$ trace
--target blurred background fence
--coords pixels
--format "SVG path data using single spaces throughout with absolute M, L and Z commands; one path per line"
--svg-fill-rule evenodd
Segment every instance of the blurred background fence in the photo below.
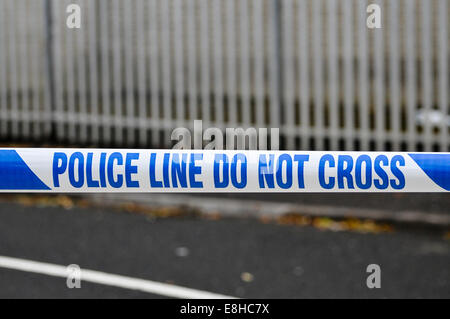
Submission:
M 449 34 L 450 0 L 440 0 L 209 0 L 0 0 L 0 133 L 3 140 L 16 141 L 61 142 L 88 146 L 171 147 L 170 133 L 176 127 L 192 127 L 194 119 L 203 119 L 203 127 L 279 127 L 284 149 L 376 150 L 425 150 L 448 151 L 450 142 L 449 71 Z M 382 29 L 370 29 L 366 27 L 367 7 L 371 2 L 381 6 Z M 72 3 L 81 5 L 82 29 L 68 29 L 66 7 Z

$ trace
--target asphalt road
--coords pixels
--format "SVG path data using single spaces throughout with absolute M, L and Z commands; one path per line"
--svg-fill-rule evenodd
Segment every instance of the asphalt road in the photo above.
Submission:
M 227 219 L 209 220 L 193 217 L 156 219 L 141 215 L 117 211 L 88 208 L 28 207 L 13 203 L 0 203 L 0 255 L 62 265 L 77 264 L 82 268 L 145 279 L 239 297 L 254 298 L 277 298 L 348 297 L 352 298 L 429 297 L 450 298 L 450 240 L 444 239 L 442 230 L 398 227 L 393 233 L 365 234 L 350 232 L 321 231 L 311 226 L 292 226 L 262 223 L 252 219 Z M 160 298 L 162 296 L 85 282 L 80 289 L 67 289 L 65 279 L 0 268 L 0 297 L 5 298 L 104 298 Z M 366 266 L 373 263 L 381 266 L 381 289 L 368 289 L 366 285 Z

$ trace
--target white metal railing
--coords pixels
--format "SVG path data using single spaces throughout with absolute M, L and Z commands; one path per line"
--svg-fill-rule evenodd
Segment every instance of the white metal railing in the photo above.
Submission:
M 279 127 L 287 149 L 377 150 L 449 150 L 449 32 L 450 0 L 225 0 L 0 0 L 0 133 L 3 139 L 53 138 L 71 143 L 134 146 L 171 146 L 170 133 L 176 126 L 192 127 L 194 119 L 202 119 L 205 127 Z M 69 3 L 78 3 L 82 9 L 82 29 L 66 28 L 66 8 Z M 382 29 L 367 29 L 367 7 L 368 3 L 378 3 L 382 9 Z

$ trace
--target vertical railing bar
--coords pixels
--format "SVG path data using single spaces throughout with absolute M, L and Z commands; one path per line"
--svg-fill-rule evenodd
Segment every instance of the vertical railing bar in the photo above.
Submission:
M 264 86 L 264 52 L 263 23 L 262 21 L 264 12 L 263 9 L 263 2 L 258 0 L 252 2 L 253 30 L 253 68 L 254 88 L 255 110 L 256 127 L 264 127 L 265 113 L 264 97 L 265 93 Z
M 93 1 L 88 13 L 89 25 L 89 77 L 90 107 L 90 120 L 91 130 L 90 139 L 94 144 L 98 144 L 99 140 L 99 95 L 98 80 L 99 72 L 97 58 L 97 53 L 99 52 L 97 44 L 97 26 L 96 21 L 98 13 L 98 1 Z
M 48 64 L 50 72 L 49 73 L 52 77 L 49 81 L 49 86 L 54 103 L 53 104 L 54 120 L 56 127 L 56 139 L 63 139 L 65 136 L 65 128 L 67 125 L 67 114 L 64 110 L 64 97 L 63 92 L 66 82 L 63 75 L 63 56 L 62 52 L 63 42 L 63 37 L 61 24 L 64 23 L 62 18 L 61 1 L 55 1 L 49 0 L 48 10 L 47 11 L 54 21 L 52 28 L 49 32 L 54 34 L 53 41 L 47 40 L 48 42 L 47 47 L 52 49 L 54 60 L 54 64 L 49 58 Z
M 86 105 L 87 99 L 87 88 L 86 83 L 87 79 L 86 74 L 85 43 L 85 33 L 83 29 L 74 29 L 74 33 L 76 38 L 77 44 L 77 52 L 76 56 L 77 64 L 76 63 L 77 71 L 78 87 L 76 91 L 79 98 L 78 101 L 78 109 L 76 113 L 76 120 L 79 125 L 79 130 L 78 135 L 79 141 L 83 144 L 85 144 L 87 140 L 87 122 L 90 118 L 88 113 L 88 109 Z M 87 3 L 83 0 L 79 2 L 82 12 L 91 10 L 92 9 L 87 7 Z M 82 23 L 86 21 L 89 19 L 85 19 Z
M 45 44 L 43 50 L 44 54 L 42 74 L 45 74 L 43 81 L 44 81 L 43 108 L 43 112 L 39 112 L 40 121 L 43 122 L 43 134 L 48 138 L 53 137 L 57 133 L 55 127 L 56 105 L 56 90 L 54 69 L 57 62 L 54 58 L 54 22 L 52 0 L 43 0 L 43 16 L 42 31 L 45 36 Z
M 358 0 L 358 63 L 359 61 L 358 70 L 358 96 L 360 112 L 360 132 L 361 150 L 365 151 L 369 150 L 369 136 L 370 132 L 369 123 L 369 91 L 368 87 L 369 83 L 368 68 L 368 57 L 367 28 L 366 24 L 367 14 L 366 15 L 367 0 Z
M 76 126 L 80 124 L 76 112 L 75 89 L 76 91 L 75 76 L 75 67 L 74 48 L 73 50 L 74 43 L 74 39 L 73 35 L 76 29 L 68 29 L 63 24 L 62 28 L 65 32 L 65 49 L 66 47 L 65 56 L 66 75 L 67 87 L 67 112 L 64 112 L 67 114 L 68 126 L 68 141 L 72 143 L 78 142 L 78 135 L 76 130 Z M 64 7 L 65 9 L 70 2 L 70 0 L 64 1 Z
M 284 82 L 283 93 L 284 101 L 283 105 L 285 109 L 284 112 L 283 126 L 285 127 L 286 143 L 287 149 L 295 149 L 295 141 L 293 131 L 295 117 L 294 108 L 294 90 L 295 82 L 293 60 L 294 55 L 293 52 L 293 39 L 292 35 L 293 25 L 293 18 L 292 14 L 293 10 L 293 4 L 292 0 L 284 0 L 282 3 L 282 21 L 281 36 L 283 36 L 283 58 L 282 56 Z
M 310 131 L 309 130 L 310 121 L 309 110 L 310 99 L 309 74 L 309 43 L 308 39 L 309 33 L 309 28 L 307 0 L 299 0 L 297 12 L 298 16 L 298 32 L 299 40 L 298 38 L 299 66 L 298 71 L 299 75 L 300 109 L 300 126 L 301 148 L 304 150 L 308 149 L 308 143 Z
M 235 0 L 226 0 L 227 20 L 227 27 L 226 31 L 227 37 L 227 73 L 228 107 L 228 112 L 229 114 L 228 119 L 234 128 L 237 123 L 237 98 L 236 83 L 237 79 L 236 74 L 236 47 L 235 24 Z
M 149 0 L 148 6 L 149 26 L 149 56 L 150 78 L 151 106 L 151 124 L 158 123 L 160 119 L 159 92 L 160 85 L 159 80 L 159 56 L 158 33 L 159 30 L 158 25 L 157 4 L 156 0 Z M 152 134 L 152 143 L 154 147 L 159 147 L 159 128 L 153 125 Z
M 338 13 L 337 0 L 328 0 L 328 39 L 328 90 L 329 88 L 328 97 L 328 102 L 330 125 L 329 134 L 331 150 L 338 150 L 338 134 L 339 112 L 338 95 L 339 81 L 338 58 L 338 50 L 337 45 L 338 33 L 337 17 Z
M 175 65 L 175 86 L 176 94 L 177 126 L 182 126 L 185 119 L 185 109 L 184 94 L 185 90 L 184 85 L 184 44 L 183 46 L 184 37 L 183 33 L 184 27 L 184 21 L 182 12 L 183 10 L 183 0 L 174 0 L 173 6 L 174 10 L 174 17 L 173 21 L 174 25 L 174 43 Z
M 375 125 L 376 135 L 375 133 L 376 141 L 375 146 L 377 150 L 382 150 L 384 145 L 386 125 L 385 127 L 385 92 L 384 69 L 384 52 L 383 29 L 374 29 L 374 76 L 375 89 L 374 93 L 375 109 Z M 384 9 L 383 4 L 384 4 L 383 0 L 378 0 L 377 2 L 383 10 Z
M 249 19 L 249 4 L 248 0 L 239 0 L 240 6 L 240 45 L 241 49 L 240 64 L 240 82 L 241 86 L 240 90 L 241 102 L 241 107 L 242 121 L 245 127 L 250 124 L 250 69 L 249 42 L 249 31 L 250 26 Z
M 430 151 L 432 146 L 432 127 L 431 122 L 432 100 L 432 74 L 431 63 L 432 55 L 431 38 L 430 1 L 422 0 L 421 3 L 422 5 L 420 9 L 421 15 L 421 47 L 422 51 L 421 72 L 421 80 L 422 95 L 421 93 L 422 110 L 425 116 L 424 127 L 424 151 Z
M 7 41 L 7 22 L 6 5 L 6 1 L 0 1 L 0 40 L 2 44 L 0 48 L 0 133 L 2 137 L 6 137 L 8 132 L 7 127 L 8 120 L 7 99 L 7 80 L 6 76 L 8 71 L 8 64 L 6 63 L 7 59 L 6 52 L 8 48 L 7 43 L 9 46 L 9 41 Z
M 271 128 L 279 128 L 282 109 L 280 101 L 280 93 L 282 86 L 281 79 L 282 81 L 281 58 L 280 49 L 282 45 L 281 41 L 280 26 L 280 0 L 269 1 L 268 26 L 268 52 L 269 56 L 268 67 L 269 89 L 270 103 L 270 112 L 269 116 Z
M 30 54 L 33 58 L 30 61 L 30 71 L 29 75 L 31 82 L 32 91 L 30 97 L 31 101 L 30 116 L 32 125 L 31 138 L 38 140 L 41 136 L 41 119 L 40 114 L 42 113 L 39 109 L 42 102 L 41 98 L 43 91 L 43 87 L 40 86 L 40 78 L 41 74 L 46 74 L 43 72 L 38 72 L 41 64 L 39 60 L 43 55 L 41 53 L 39 49 L 39 41 L 42 37 L 33 37 L 30 41 Z M 33 14 L 27 19 L 27 28 L 33 29 L 38 33 L 40 27 L 43 15 L 36 14 L 42 6 L 43 2 L 39 1 L 29 1 L 30 10 Z M 49 121 L 50 119 L 44 117 L 44 120 Z M 45 32 L 45 30 L 41 28 L 40 32 Z
M 189 103 L 189 114 L 190 120 L 196 120 L 198 117 L 198 101 L 197 97 L 198 93 L 197 84 L 198 84 L 197 73 L 197 50 L 196 23 L 195 8 L 196 4 L 195 0 L 188 0 L 186 3 L 186 17 L 187 45 L 188 60 L 187 67 L 187 71 Z
M 123 33 L 124 39 L 123 46 L 125 54 L 125 83 L 126 97 L 125 110 L 122 111 L 124 121 L 126 126 L 127 138 L 126 142 L 129 145 L 135 145 L 135 130 L 138 126 L 138 121 L 135 115 L 134 80 L 134 75 L 133 60 L 135 53 L 133 40 L 134 36 L 133 31 L 133 24 L 135 20 L 132 15 L 131 5 L 124 3 L 123 9 Z
M 438 96 L 440 109 L 442 115 L 442 120 L 440 130 L 440 137 L 441 146 L 440 150 L 444 152 L 449 151 L 449 139 L 450 117 L 449 94 L 448 96 L 449 88 L 449 66 L 448 62 L 449 48 L 449 24 L 447 20 L 448 18 L 448 0 L 440 0 L 438 7 L 438 52 L 439 92 Z
M 329 130 L 330 146 L 332 150 L 337 150 L 338 146 L 338 122 L 339 118 L 338 89 L 339 84 L 338 69 L 337 39 L 338 35 L 337 33 L 338 27 L 336 19 L 337 15 L 337 4 L 336 0 L 328 0 L 328 17 L 327 15 L 328 23 L 328 88 L 328 106 L 330 118 L 330 128 Z
M 142 147 L 147 145 L 147 124 L 148 122 L 146 92 L 147 83 L 146 78 L 147 67 L 146 60 L 146 56 L 144 30 L 145 30 L 144 25 L 145 17 L 143 0 L 136 0 L 135 12 L 136 18 L 137 54 L 137 71 L 138 85 L 137 83 L 138 91 L 138 111 L 137 118 L 139 133 L 139 143 Z
M 101 27 L 100 25 L 101 35 L 101 61 L 102 93 L 101 106 L 102 104 L 102 136 L 103 142 L 107 145 L 111 143 L 112 136 L 111 135 L 111 114 L 112 116 L 111 106 L 110 73 L 110 65 L 109 60 L 110 50 L 109 41 L 110 37 L 108 20 L 109 6 L 108 7 L 109 0 L 100 0 L 100 19 Z
M 30 106 L 30 97 L 29 68 L 29 44 L 27 40 L 27 30 L 28 10 L 26 0 L 17 1 L 18 5 L 18 19 L 15 21 L 20 21 L 18 29 L 18 35 L 17 40 L 21 45 L 18 55 L 21 63 L 18 63 L 20 80 L 20 110 L 17 110 L 18 114 L 18 121 L 21 122 L 21 126 L 20 135 L 25 138 L 30 138 L 30 132 L 31 119 L 30 114 L 31 111 Z
M 408 138 L 408 151 L 414 151 L 416 147 L 415 143 L 416 133 L 416 125 L 415 121 L 416 107 L 416 66 L 415 31 L 415 0 L 405 0 L 405 19 L 406 23 L 405 27 L 406 37 L 405 49 L 406 57 L 406 74 L 407 98 L 408 120 L 407 118 L 408 128 L 407 132 Z
M 222 35 L 222 26 L 223 22 L 222 17 L 222 11 L 221 6 L 222 0 L 214 0 L 212 4 L 213 4 L 213 17 L 214 25 L 213 29 L 214 39 L 214 72 L 215 98 L 214 102 L 215 112 L 215 119 L 217 124 L 223 124 L 224 120 L 224 105 L 223 100 L 224 96 L 223 91 L 223 58 Z
M 161 31 L 160 35 L 161 37 L 162 59 L 161 63 L 162 67 L 162 75 L 163 99 L 163 111 L 164 121 L 163 119 L 164 127 L 168 128 L 173 119 L 172 108 L 172 96 L 173 88 L 171 76 L 172 69 L 171 66 L 171 40 L 172 34 L 170 26 L 170 13 L 169 0 L 160 2 Z M 170 133 L 169 129 L 165 129 L 164 140 L 164 145 L 168 147 L 170 140 Z
M 17 46 L 16 42 L 17 38 L 16 25 L 15 20 L 16 22 L 17 9 L 16 11 L 15 1 L 11 1 L 10 3 L 9 18 L 13 17 L 13 22 L 8 25 L 10 25 L 9 34 L 9 58 L 10 72 L 11 90 L 10 99 L 11 103 L 10 108 L 11 130 L 11 134 L 12 138 L 16 138 L 19 136 L 18 107 L 18 96 L 19 92 L 18 88 L 17 69 L 18 71 L 17 58 Z
M 315 0 L 313 3 L 313 45 L 314 59 L 313 63 L 314 93 L 314 116 L 315 148 L 320 150 L 323 149 L 324 125 L 324 107 L 323 103 L 324 99 L 323 80 L 323 71 L 322 30 L 322 0 Z
M 345 122 L 346 150 L 350 151 L 354 150 L 355 126 L 354 115 L 355 111 L 354 107 L 355 101 L 353 66 L 354 57 L 353 42 L 353 30 L 354 26 L 353 19 L 353 4 L 351 0 L 344 0 L 343 3 L 343 52 L 344 74 L 344 98 L 345 118 Z
M 400 94 L 399 90 L 400 79 L 399 74 L 400 70 L 398 48 L 399 44 L 398 31 L 398 1 L 390 1 L 389 19 L 390 23 L 389 28 L 390 50 L 389 80 L 390 86 L 390 107 L 392 138 L 393 151 L 398 151 L 400 148 L 399 142 L 400 132 L 400 117 L 401 113 L 400 102 Z
M 123 134 L 122 111 L 122 86 L 121 57 L 122 54 L 121 49 L 121 40 L 120 27 L 122 22 L 121 19 L 119 4 L 119 0 L 112 0 L 112 14 L 114 23 L 112 27 L 113 41 L 113 60 L 114 98 L 114 122 L 115 134 L 114 139 L 115 143 L 121 145 L 123 142 Z
M 199 2 L 200 6 L 200 35 L 201 69 L 201 81 L 202 85 L 201 94 L 202 118 L 204 125 L 204 127 L 208 127 L 211 120 L 210 109 L 210 68 L 210 64 L 209 31 L 209 12 L 208 8 L 209 0 L 203 0 Z

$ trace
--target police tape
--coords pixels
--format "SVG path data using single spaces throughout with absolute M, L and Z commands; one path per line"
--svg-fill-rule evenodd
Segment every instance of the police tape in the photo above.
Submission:
M 450 153 L 361 152 L 291 151 L 230 151 L 208 150 L 147 150 L 115 149 L 68 149 L 22 148 L 9 149 L 1 148 L 0 153 L 0 192 L 441 192 L 450 191 Z

